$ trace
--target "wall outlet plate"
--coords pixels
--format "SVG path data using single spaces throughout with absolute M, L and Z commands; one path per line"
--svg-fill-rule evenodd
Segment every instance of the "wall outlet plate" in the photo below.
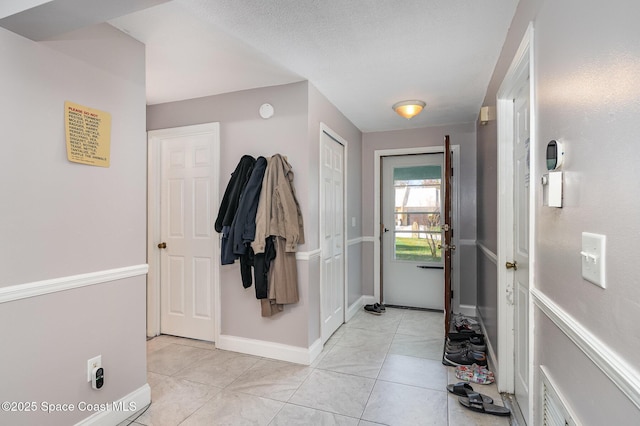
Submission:
M 102 367 L 101 360 L 101 355 L 97 356 L 92 358 L 87 361 L 87 381 L 90 382 L 92 381 L 92 373 L 95 367 L 96 368 Z

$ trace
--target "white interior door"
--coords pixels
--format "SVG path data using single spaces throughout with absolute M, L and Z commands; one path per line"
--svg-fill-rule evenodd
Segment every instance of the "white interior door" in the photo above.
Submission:
M 382 256 L 382 300 L 385 304 L 444 310 L 444 266 L 441 249 L 437 247 L 442 244 L 442 226 L 443 187 L 442 174 L 444 158 L 442 153 L 382 157 L 382 181 L 381 214 L 383 227 L 381 236 Z
M 344 146 L 323 131 L 321 135 L 321 206 L 320 210 L 321 236 L 321 260 L 322 264 L 321 279 L 321 334 L 323 343 L 327 341 L 330 337 L 344 321 L 345 309 L 345 281 L 344 277 L 345 265 L 344 249 L 345 245 L 344 224 Z
M 529 83 L 527 79 L 514 101 L 514 189 L 513 200 L 514 224 L 513 243 L 515 267 L 513 276 L 514 282 L 514 313 L 515 331 L 514 335 L 515 351 L 515 394 L 525 420 L 529 418 L 529 309 L 529 213 L 530 167 Z
M 216 246 L 218 242 L 213 228 L 215 207 L 217 203 L 218 172 L 215 166 L 214 155 L 218 139 L 217 126 L 215 133 L 203 132 L 199 126 L 189 126 L 154 135 L 160 144 L 160 239 L 157 250 L 160 250 L 160 333 L 211 341 L 215 339 L 214 283 L 217 278 Z

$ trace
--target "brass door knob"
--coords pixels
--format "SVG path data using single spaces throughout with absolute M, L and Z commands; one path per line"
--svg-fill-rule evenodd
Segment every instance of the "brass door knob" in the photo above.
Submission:
M 161 242 L 163 243 L 159 243 L 157 247 L 160 249 L 166 249 L 167 245 L 166 246 L 166 242 Z
M 514 269 L 514 271 L 517 270 L 517 263 L 516 261 L 510 262 L 507 261 L 505 265 L 507 269 Z

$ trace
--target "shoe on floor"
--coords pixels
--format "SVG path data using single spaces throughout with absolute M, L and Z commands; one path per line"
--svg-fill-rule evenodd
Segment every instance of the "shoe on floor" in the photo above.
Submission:
M 443 359 L 451 365 L 455 366 L 476 364 L 482 366 L 487 366 L 486 354 L 482 353 L 478 353 L 471 351 L 464 351 L 456 353 L 448 354 L 445 353 Z
M 364 309 L 365 311 L 375 315 L 380 315 L 382 314 L 382 310 L 374 304 L 368 304 L 364 306 Z
M 467 349 L 468 350 L 472 350 L 478 352 L 486 352 L 486 345 L 482 344 L 474 344 L 467 341 L 462 341 L 460 342 L 448 342 L 445 347 L 446 352 L 454 352 L 463 350 Z
M 480 394 L 474 392 L 470 392 L 467 397 L 460 396 L 459 399 L 460 404 L 469 409 L 478 412 L 486 414 L 490 414 L 500 416 L 510 416 L 510 411 L 508 408 L 490 403 L 485 402 Z
M 382 312 L 386 312 L 386 308 L 384 304 L 376 303 L 375 302 L 374 307 L 378 307 L 381 311 Z

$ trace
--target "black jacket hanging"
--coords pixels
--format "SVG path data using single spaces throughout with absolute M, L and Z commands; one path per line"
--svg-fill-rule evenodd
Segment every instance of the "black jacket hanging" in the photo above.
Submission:
M 249 178 L 256 160 L 252 156 L 244 155 L 241 159 L 231 177 L 224 194 L 223 198 L 214 227 L 217 232 L 222 232 L 221 251 L 221 265 L 230 264 L 234 263 L 235 257 L 232 251 L 232 243 L 229 239 L 229 235 L 234 218 L 238 207 L 240 196 Z
M 251 172 L 256 160 L 252 156 L 244 155 L 241 159 L 231 176 L 230 180 L 225 191 L 215 224 L 215 229 L 219 234 L 222 230 L 223 226 L 231 226 L 237 209 L 240 196 L 244 187 L 249 179 Z

